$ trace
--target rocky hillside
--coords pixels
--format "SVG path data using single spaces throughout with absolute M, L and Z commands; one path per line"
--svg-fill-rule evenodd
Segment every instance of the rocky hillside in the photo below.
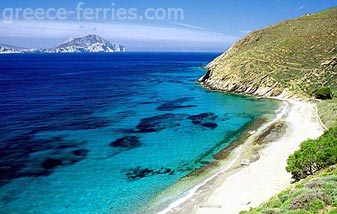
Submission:
M 260 96 L 275 96 L 282 95 L 288 97 L 294 95 L 298 97 L 307 97 L 313 94 L 317 90 L 321 88 L 328 87 L 335 91 L 337 87 L 337 8 L 333 8 L 328 10 L 313 14 L 307 14 L 295 19 L 287 21 L 253 32 L 233 45 L 229 50 L 218 57 L 208 65 L 208 72 L 199 80 L 212 89 L 218 89 L 230 92 L 249 94 Z

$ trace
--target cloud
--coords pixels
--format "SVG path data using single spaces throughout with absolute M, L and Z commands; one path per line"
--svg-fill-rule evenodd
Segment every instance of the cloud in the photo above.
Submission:
M 301 10 L 305 9 L 305 5 L 301 5 L 301 7 L 300 5 L 298 9 Z
M 0 37 L 22 39 L 26 38 L 37 39 L 64 39 L 76 36 L 83 36 L 94 33 L 112 41 L 119 41 L 144 42 L 148 43 L 153 42 L 174 42 L 178 44 L 189 43 L 198 43 L 230 45 L 238 39 L 237 37 L 226 35 L 220 33 L 208 31 L 202 28 L 186 24 L 178 23 L 163 25 L 150 25 L 126 23 L 104 23 L 82 22 L 71 22 L 49 21 L 29 21 L 17 20 L 10 23 L 0 22 Z
M 201 30 L 207 30 L 205 28 L 198 26 L 188 24 L 175 22 L 171 24 L 173 24 L 179 26 L 185 27 L 190 29 Z
M 245 36 L 246 35 L 252 32 L 251 30 L 240 30 L 239 32 L 240 34 Z

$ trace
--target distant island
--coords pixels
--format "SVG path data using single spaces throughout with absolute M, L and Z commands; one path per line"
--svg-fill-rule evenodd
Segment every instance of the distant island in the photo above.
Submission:
M 46 49 L 29 49 L 17 47 L 10 45 L 0 44 L 0 54 L 13 54 L 36 53 L 102 53 L 125 52 L 127 48 L 117 43 L 112 43 L 105 39 L 99 36 L 92 34 L 84 37 L 76 38 L 69 40 L 54 48 Z

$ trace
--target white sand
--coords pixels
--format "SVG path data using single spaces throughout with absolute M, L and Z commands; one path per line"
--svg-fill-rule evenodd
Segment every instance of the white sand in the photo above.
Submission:
M 285 114 L 286 107 L 277 117 L 285 117 L 286 131 L 279 139 L 274 142 L 270 142 L 268 146 L 259 151 L 260 159 L 246 166 L 230 172 L 230 167 L 236 165 L 232 161 L 239 161 L 247 154 L 243 154 L 245 150 L 252 150 L 251 145 L 252 141 L 250 138 L 241 146 L 237 149 L 233 151 L 229 158 L 233 159 L 229 165 L 225 163 L 216 175 L 212 176 L 191 190 L 187 196 L 173 203 L 167 208 L 160 213 L 171 213 L 188 214 L 192 213 L 203 214 L 236 214 L 243 210 L 248 210 L 252 207 L 256 207 L 291 185 L 291 175 L 285 171 L 287 157 L 295 151 L 304 140 L 311 138 L 317 138 L 323 133 L 324 129 L 320 121 L 315 104 L 299 101 L 287 101 L 291 104 L 288 114 Z M 262 126 L 258 131 L 265 129 Z
M 315 104 L 290 100 L 291 108 L 289 113 L 286 117 L 286 123 L 288 127 L 285 134 L 281 138 L 275 142 L 271 142 L 268 146 L 260 151 L 261 158 L 249 166 L 242 168 L 224 180 L 222 184 L 211 194 L 206 202 L 198 206 L 196 214 L 236 214 L 243 210 L 247 210 L 252 207 L 256 207 L 281 191 L 289 187 L 291 180 L 291 175 L 285 171 L 286 161 L 289 155 L 299 148 L 300 143 L 309 138 L 316 138 L 320 136 L 324 130 L 319 121 Z

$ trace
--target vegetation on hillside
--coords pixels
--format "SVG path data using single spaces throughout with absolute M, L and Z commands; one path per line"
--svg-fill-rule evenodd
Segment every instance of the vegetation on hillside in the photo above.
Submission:
M 300 145 L 300 149 L 298 150 L 288 158 L 287 164 L 287 171 L 291 173 L 294 180 L 298 181 L 323 169 L 329 166 L 333 165 L 337 163 L 337 127 L 327 130 L 322 136 L 315 140 L 308 140 L 304 142 Z
M 331 167 L 330 169 L 324 170 L 315 176 L 311 176 L 289 189 L 282 192 L 257 208 L 246 211 L 240 212 L 240 214 L 337 214 L 337 172 L 336 167 Z
M 206 75 L 207 77 L 203 81 L 211 86 L 212 81 L 219 82 L 220 88 L 227 91 L 238 92 L 253 94 L 260 90 L 259 96 L 264 93 L 273 96 L 280 95 L 286 88 L 293 94 L 305 96 L 311 96 L 327 87 L 335 94 L 337 89 L 337 8 L 333 8 L 319 13 L 305 15 L 293 20 L 285 21 L 279 24 L 260 30 L 253 32 L 238 42 L 229 50 L 210 63 L 208 67 L 210 72 Z

